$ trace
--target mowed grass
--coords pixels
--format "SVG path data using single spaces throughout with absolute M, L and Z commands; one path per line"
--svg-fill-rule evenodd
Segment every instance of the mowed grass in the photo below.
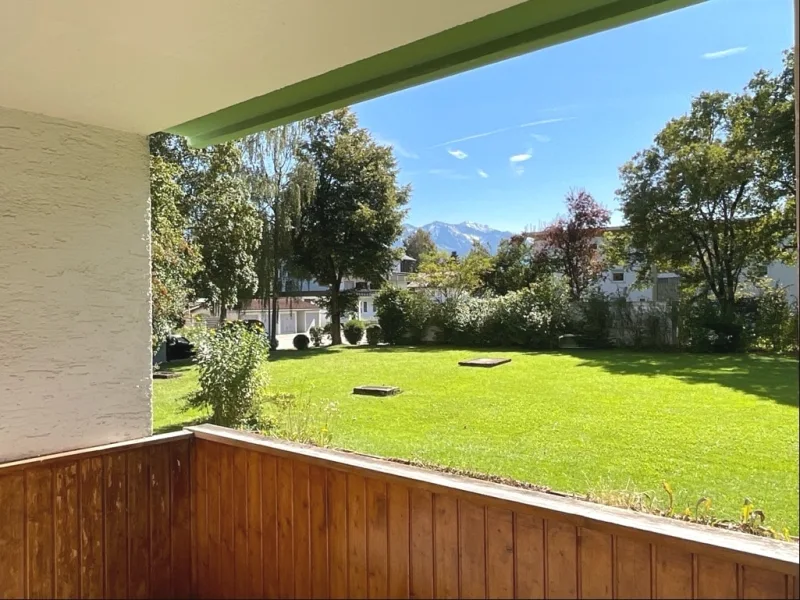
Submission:
M 766 513 L 768 526 L 798 532 L 798 411 L 797 360 L 770 357 L 651 354 L 611 351 L 587 351 L 571 353 L 533 353 L 504 350 L 465 350 L 434 348 L 340 348 L 323 350 L 274 352 L 269 363 L 272 388 L 311 399 L 318 408 L 334 400 L 339 408 L 331 426 L 334 446 L 383 456 L 400 457 L 515 478 L 567 492 L 630 490 L 654 491 L 664 499 L 661 483 L 666 480 L 676 493 L 680 509 L 708 496 L 718 517 L 737 518 L 745 496 Z M 180 414 L 178 388 L 197 384 L 191 373 L 176 381 L 155 381 L 156 428 L 162 418 L 173 425 L 202 416 L 196 413 Z M 383 399 L 352 395 L 353 386 L 366 384 L 397 385 L 404 393 Z M 506 356 L 513 362 L 491 369 L 458 367 L 458 360 L 478 356 Z

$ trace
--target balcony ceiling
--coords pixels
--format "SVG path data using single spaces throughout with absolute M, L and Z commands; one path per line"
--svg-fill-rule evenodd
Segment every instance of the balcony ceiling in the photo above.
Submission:
M 141 134 L 167 129 L 188 136 L 195 145 L 214 143 L 515 55 L 690 4 L 697 0 L 287 0 L 107 0 L 0 0 L 0 105 Z

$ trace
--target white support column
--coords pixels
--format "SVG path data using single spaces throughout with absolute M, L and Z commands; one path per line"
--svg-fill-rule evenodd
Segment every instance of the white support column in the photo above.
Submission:
M 145 137 L 0 107 L 0 462 L 9 460 L 136 438 L 151 433 L 151 382 L 148 149 Z

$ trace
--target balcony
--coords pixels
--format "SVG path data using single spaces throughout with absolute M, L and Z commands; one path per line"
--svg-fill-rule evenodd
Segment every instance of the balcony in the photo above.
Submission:
M 204 598 L 387 598 L 476 597 L 507 598 L 798 598 L 798 547 L 794 544 L 703 527 L 550 495 L 449 475 L 364 456 L 293 444 L 214 426 L 199 426 L 175 433 L 0 465 L 0 593 L 3 597 Z

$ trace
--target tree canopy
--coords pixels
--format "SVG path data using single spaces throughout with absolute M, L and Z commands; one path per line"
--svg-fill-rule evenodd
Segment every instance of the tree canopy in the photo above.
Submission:
M 429 254 L 435 253 L 438 249 L 429 232 L 423 229 L 417 229 L 403 240 L 403 244 L 406 254 L 415 260 L 414 270 L 416 270 L 423 256 Z
M 571 191 L 566 195 L 567 216 L 558 218 L 541 232 L 541 246 L 543 254 L 550 260 L 555 271 L 563 274 L 569 285 L 572 300 L 579 300 L 588 289 L 596 283 L 603 270 L 603 263 L 598 245 L 598 239 L 602 237 L 610 219 L 610 212 L 596 201 L 587 191 L 581 189 Z
M 612 249 L 618 256 L 624 247 L 628 262 L 638 266 L 640 277 L 650 278 L 656 270 L 677 272 L 682 278 L 682 286 L 713 295 L 725 313 L 730 313 L 743 275 L 773 260 L 790 260 L 794 243 L 794 184 L 793 121 L 786 101 L 792 97 L 790 55 L 786 56 L 786 69 L 776 77 L 763 72 L 757 73 L 742 94 L 702 93 L 692 101 L 690 112 L 668 122 L 651 147 L 640 152 L 621 168 L 622 187 L 617 192 L 626 224 L 625 233 L 617 237 Z
M 343 277 L 352 276 L 375 282 L 383 281 L 398 256 L 392 246 L 402 233 L 402 223 L 410 189 L 397 184 L 397 165 L 390 146 L 379 145 L 366 129 L 359 127 L 355 115 L 348 109 L 340 109 L 305 121 L 306 136 L 300 146 L 298 157 L 314 171 L 314 194 L 302 208 L 294 234 L 295 258 L 299 266 L 322 284 L 329 286 L 332 323 L 332 343 L 341 343 L 338 301 Z

